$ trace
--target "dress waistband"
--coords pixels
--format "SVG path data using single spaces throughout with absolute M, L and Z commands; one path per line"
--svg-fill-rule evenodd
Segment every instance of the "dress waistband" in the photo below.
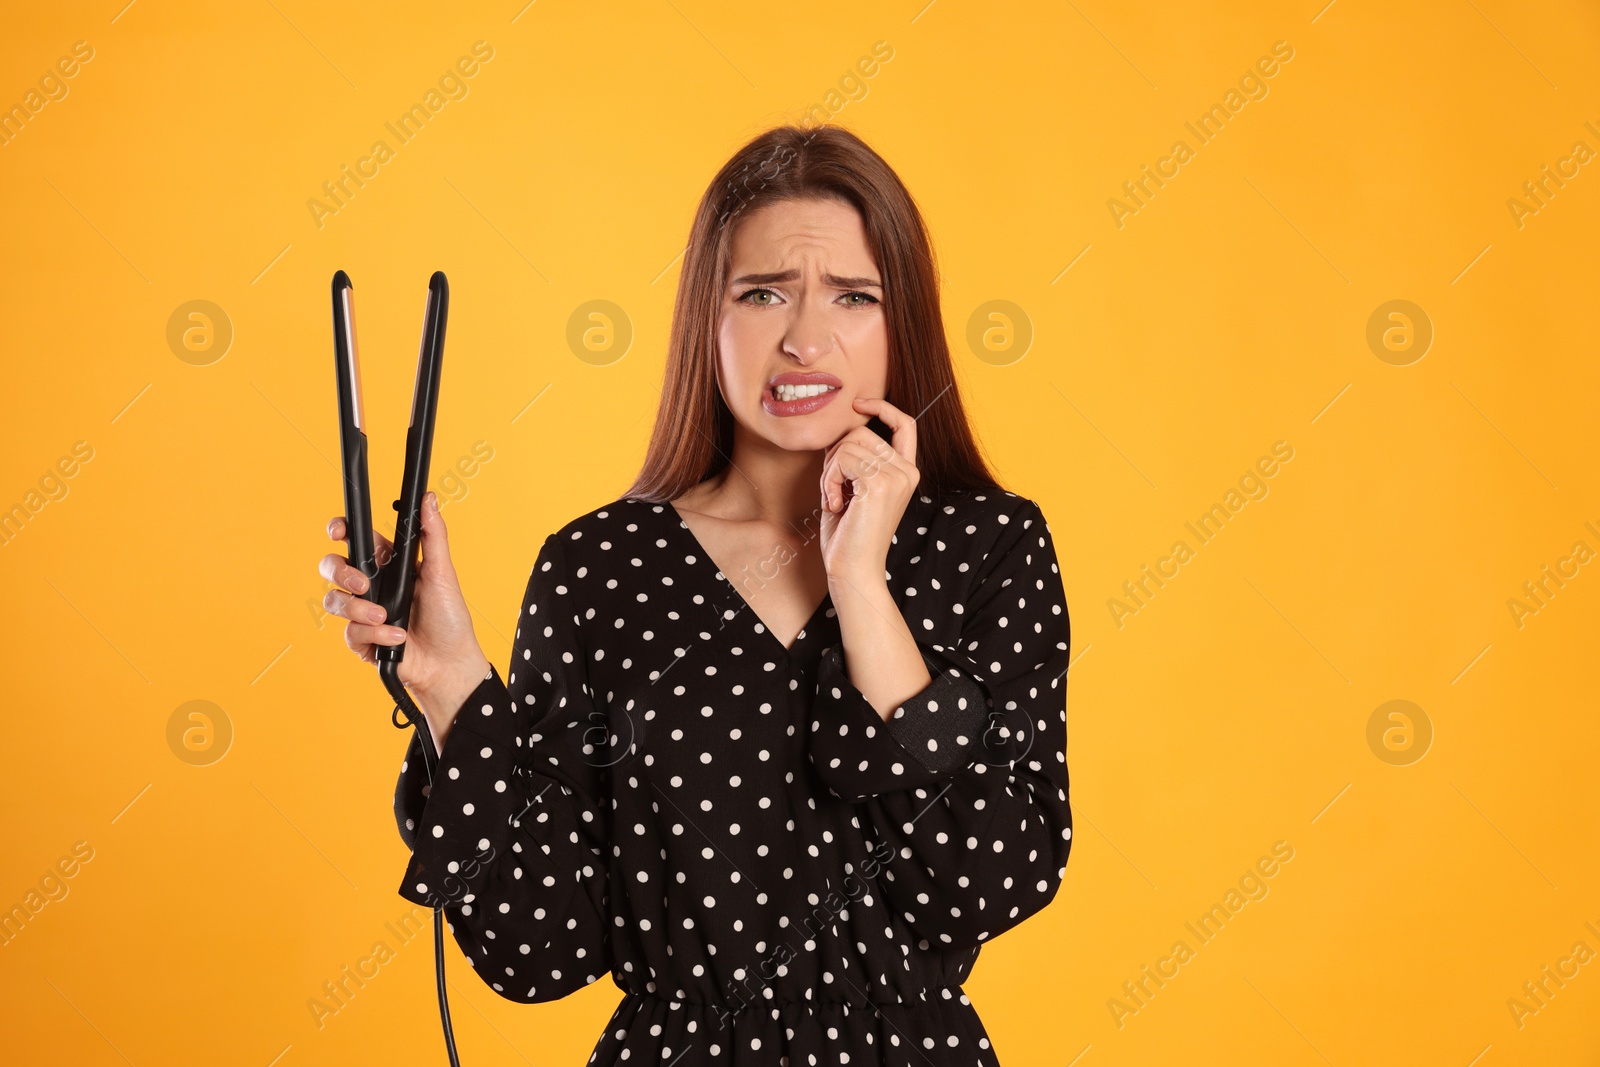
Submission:
M 863 998 L 845 999 L 815 997 L 790 1000 L 758 993 L 748 997 L 731 997 L 713 1000 L 698 1000 L 685 997 L 671 997 L 647 990 L 622 987 L 627 998 L 659 1001 L 672 1005 L 686 1005 L 713 1010 L 722 1014 L 737 1014 L 752 1007 L 765 1006 L 772 1007 L 790 1005 L 809 1008 L 821 1005 L 842 1006 L 864 1010 L 922 1004 L 935 1000 L 956 1000 L 964 994 L 960 985 L 932 988 L 933 998 L 925 994 L 914 1000 L 876 1000 Z M 949 997 L 937 996 L 948 991 Z

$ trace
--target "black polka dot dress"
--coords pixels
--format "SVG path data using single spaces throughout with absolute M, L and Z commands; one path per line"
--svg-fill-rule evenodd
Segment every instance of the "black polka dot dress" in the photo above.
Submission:
M 984 944 L 1048 905 L 1063 878 L 1072 838 L 1065 745 L 1069 618 L 1051 534 L 1036 503 L 1003 490 L 918 493 L 908 505 L 886 559 L 890 589 L 924 657 L 932 682 L 883 720 L 849 679 L 832 599 L 826 596 L 788 649 L 763 625 L 670 504 L 623 498 L 574 520 L 544 541 L 527 586 L 507 674 L 492 669 L 461 709 L 428 787 L 415 737 L 400 776 L 394 805 L 402 837 L 413 852 L 399 893 L 420 905 L 444 904 L 454 937 L 484 983 L 514 1002 L 550 1002 L 610 974 L 625 995 L 593 1050 L 593 1065 L 703 1065 L 994 1065 L 1000 1061 L 962 986 Z

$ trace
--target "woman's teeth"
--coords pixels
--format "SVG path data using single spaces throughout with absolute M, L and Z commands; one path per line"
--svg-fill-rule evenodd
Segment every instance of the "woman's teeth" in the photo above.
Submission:
M 774 388 L 774 394 L 779 401 L 790 401 L 817 396 L 839 387 L 822 384 L 801 385 L 781 384 Z

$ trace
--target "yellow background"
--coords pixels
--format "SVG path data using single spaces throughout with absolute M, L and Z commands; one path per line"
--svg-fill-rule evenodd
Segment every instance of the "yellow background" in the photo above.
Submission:
M 96 54 L 0 154 L 5 227 L 0 507 L 19 503 L 79 440 L 95 455 L 0 553 L 8 686 L 0 907 L 18 903 L 77 840 L 95 855 L 0 955 L 7 1055 L 22 1063 L 442 1063 L 427 937 L 411 942 L 319 1030 L 306 1003 L 407 913 L 390 795 L 404 746 L 377 682 L 318 611 L 325 522 L 340 511 L 328 283 L 337 268 L 355 279 L 380 522 L 388 529 L 428 274 L 446 270 L 453 292 L 434 478 L 483 441 L 494 451 L 445 507 L 463 582 L 489 655 L 503 664 L 526 572 L 545 533 L 620 494 L 637 468 L 656 405 L 677 266 L 694 204 L 719 164 L 750 135 L 819 103 L 880 39 L 895 53 L 835 115 L 883 153 L 920 200 L 938 243 L 948 329 L 978 430 L 1007 486 L 1040 501 L 1057 539 L 1074 626 L 1068 733 L 1077 837 L 1063 890 L 1049 910 L 987 947 L 967 988 L 1008 1067 L 1172 1063 L 1579 1065 L 1600 1054 L 1600 962 L 1590 962 L 1520 1027 L 1507 1002 L 1582 942 L 1600 953 L 1595 704 L 1600 565 L 1590 562 L 1520 628 L 1506 603 L 1581 540 L 1600 551 L 1595 419 L 1600 164 L 1590 162 L 1521 227 L 1506 202 L 1581 141 L 1600 151 L 1600 11 L 1587 2 L 1028 3 L 750 4 L 706 0 L 415 4 L 104 2 L 7 11 L 0 39 L 0 104 L 16 103 L 80 39 Z M 582 1063 L 619 996 L 607 979 L 560 1003 L 529 1007 L 498 1000 L 450 945 L 455 1021 L 467 1064 Z M 495 50 L 468 86 L 320 229 L 306 205 L 480 39 Z M 1397 298 L 1423 308 L 1435 337 L 1420 361 L 1391 366 L 1366 344 L 1368 316 Z M 193 767 L 168 748 L 168 719 L 191 699 L 220 706 L 235 734 L 221 761 Z M 197 367 L 168 347 L 168 317 L 191 299 L 222 307 L 235 334 L 223 358 Z M 1434 733 L 1423 759 L 1395 767 L 1367 745 L 1368 718 L 1396 698 L 1420 706 Z M 596 298 L 624 308 L 635 336 L 620 360 L 580 360 L 566 342 L 569 315 Z M 1281 439 L 1295 454 L 1210 545 L 1184 531 Z M 1279 840 L 1295 855 L 1208 946 L 1185 931 Z M 1209 145 L 1184 130 L 1280 40 L 1295 53 Z M 968 318 L 992 299 L 1017 305 L 1034 331 L 1027 353 L 972 351 Z M 1106 202 L 1182 138 L 1195 157 L 1119 229 Z M 1182 938 L 1196 955 L 1120 1027 L 1107 1003 Z M 1197 552 L 1121 627 L 1107 603 L 1182 538 Z

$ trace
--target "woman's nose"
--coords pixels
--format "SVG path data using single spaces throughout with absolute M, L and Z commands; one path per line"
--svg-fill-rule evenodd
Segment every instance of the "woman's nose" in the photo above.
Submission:
M 811 301 L 802 301 L 785 335 L 783 346 L 787 353 L 804 363 L 810 364 L 833 350 L 833 337 L 831 328 L 822 309 L 812 306 Z

